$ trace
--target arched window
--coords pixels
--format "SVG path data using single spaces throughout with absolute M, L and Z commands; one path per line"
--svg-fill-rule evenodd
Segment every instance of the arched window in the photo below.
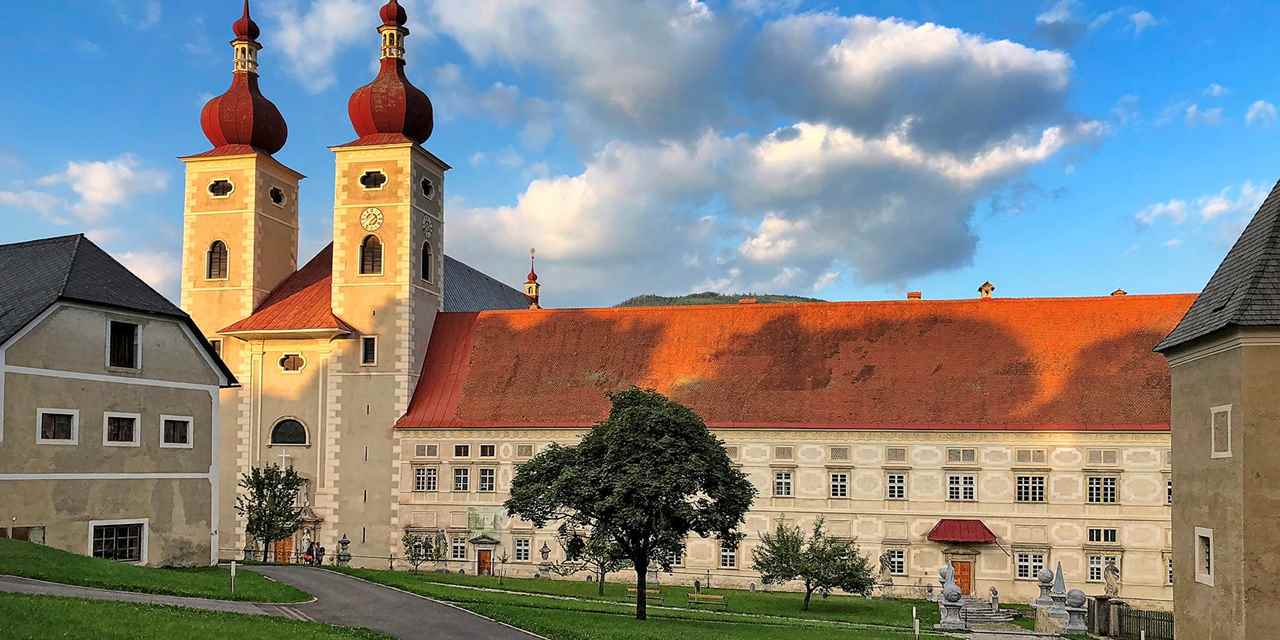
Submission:
M 226 279 L 228 276 L 228 251 L 224 241 L 218 240 L 213 242 L 208 251 L 207 258 L 207 279 Z
M 304 445 L 308 444 L 306 427 L 299 421 L 291 418 L 285 418 L 276 423 L 271 432 L 271 445 Z
M 382 273 L 382 245 L 379 239 L 375 235 L 370 235 L 365 237 L 361 245 L 360 252 L 360 262 L 359 273 L 363 275 L 376 275 Z
M 430 242 L 429 240 L 422 245 L 421 260 L 421 278 L 428 282 L 432 282 L 432 273 L 433 255 Z

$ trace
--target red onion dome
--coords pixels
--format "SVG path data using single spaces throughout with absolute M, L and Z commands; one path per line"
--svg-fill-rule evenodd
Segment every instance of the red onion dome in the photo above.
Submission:
M 404 60 L 397 58 L 382 58 L 379 74 L 372 82 L 356 90 L 350 97 L 348 107 L 350 120 L 358 136 L 363 139 L 372 136 L 392 139 L 402 137 L 421 145 L 429 138 L 433 130 L 433 107 L 426 94 L 411 84 L 404 73 Z
M 243 16 L 233 23 L 233 32 L 237 40 L 245 40 L 256 41 L 260 34 L 260 30 L 257 24 L 250 17 L 248 0 L 244 0 Z
M 260 92 L 256 74 L 239 72 L 234 74 L 231 87 L 225 93 L 210 100 L 204 107 L 201 114 L 201 125 L 204 133 L 215 148 L 231 145 L 246 145 L 270 154 L 277 152 L 285 145 L 288 132 L 285 120 L 275 105 Z
M 527 282 L 532 283 L 537 282 L 538 276 L 531 265 L 531 270 L 527 276 Z
M 399 27 L 405 25 L 407 21 L 407 15 L 403 7 L 398 4 L 397 0 L 390 0 L 380 9 L 380 16 L 384 26 L 388 26 Z

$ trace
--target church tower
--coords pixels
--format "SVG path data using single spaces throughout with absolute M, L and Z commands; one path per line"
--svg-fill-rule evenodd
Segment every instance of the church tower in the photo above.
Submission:
M 332 148 L 336 159 L 333 232 L 332 311 L 356 329 L 359 339 L 346 341 L 332 363 L 333 397 L 365 399 L 360 402 L 341 401 L 340 411 L 331 411 L 326 431 L 341 439 L 341 446 L 330 448 L 331 466 L 344 470 L 338 475 L 336 527 L 348 533 L 354 553 L 384 554 L 396 548 L 403 531 L 398 528 L 398 453 L 390 427 L 405 411 L 421 370 L 435 317 L 443 305 L 443 178 L 449 166 L 421 146 L 433 132 L 433 111 L 430 99 L 405 76 L 406 12 L 395 0 L 380 9 L 381 61 L 376 79 L 352 93 L 347 110 L 358 139 Z
M 222 352 L 224 360 L 237 372 L 239 364 L 235 345 L 221 343 L 215 336 L 220 329 L 252 313 L 274 287 L 296 270 L 298 238 L 298 185 L 303 176 L 271 157 L 284 146 L 288 134 L 285 121 L 273 103 L 261 94 L 258 84 L 259 27 L 250 17 L 248 0 L 244 3 L 243 16 L 233 24 L 233 76 L 230 88 L 204 105 L 200 124 L 213 149 L 181 159 L 186 165 L 181 305 Z
M 261 94 L 258 84 L 259 27 L 250 16 L 248 0 L 244 2 L 243 14 L 233 25 L 233 74 L 230 88 L 204 105 L 200 123 L 213 148 L 181 159 L 186 165 L 181 303 L 241 382 L 243 388 L 221 390 L 218 438 L 220 494 L 223 498 L 219 528 L 221 547 L 244 545 L 244 526 L 232 509 L 238 476 L 252 465 L 249 400 L 256 385 L 254 351 L 247 341 L 220 338 L 219 331 L 254 312 L 270 292 L 296 269 L 298 240 L 298 185 L 303 176 L 271 157 L 287 142 L 287 124 L 273 103 Z

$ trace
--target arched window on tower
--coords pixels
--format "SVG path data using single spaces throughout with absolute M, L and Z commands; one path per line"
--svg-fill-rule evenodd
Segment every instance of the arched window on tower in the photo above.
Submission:
M 382 245 L 379 239 L 373 235 L 367 235 L 362 242 L 360 250 L 360 262 L 359 273 L 363 275 L 377 275 L 382 273 Z
M 212 243 L 208 251 L 207 258 L 207 268 L 206 275 L 208 279 L 226 279 L 228 276 L 228 251 L 224 241 L 218 240 Z
M 421 275 L 422 279 L 428 282 L 432 282 L 432 275 L 433 255 L 430 240 L 422 244 L 421 258 L 422 262 L 421 267 Z
M 306 428 L 300 421 L 290 418 L 286 418 L 277 422 L 271 431 L 271 445 L 307 445 L 308 441 Z

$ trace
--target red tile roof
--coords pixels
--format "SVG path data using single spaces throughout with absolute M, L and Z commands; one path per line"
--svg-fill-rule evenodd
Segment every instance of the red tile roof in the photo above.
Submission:
M 950 519 L 942 519 L 928 532 L 927 539 L 934 542 L 951 543 L 993 543 L 997 542 L 997 536 L 980 520 Z
M 1196 297 L 1190 294 L 1083 298 L 865 302 L 439 313 L 416 391 L 397 427 L 584 427 L 602 419 L 609 409 L 605 393 L 633 384 L 657 389 L 694 409 L 713 427 L 877 429 L 1169 430 L 1169 376 L 1166 363 L 1151 348 L 1174 326 Z
M 223 334 L 238 333 L 330 330 L 353 334 L 355 330 L 332 312 L 331 293 L 332 271 L 332 243 L 301 268 L 275 288 L 253 314 L 221 330 Z

